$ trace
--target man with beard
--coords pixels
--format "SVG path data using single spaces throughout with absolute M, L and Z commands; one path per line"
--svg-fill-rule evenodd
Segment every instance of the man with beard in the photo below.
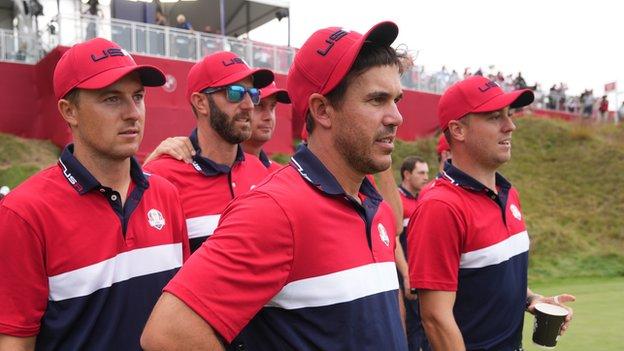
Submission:
M 238 144 L 250 137 L 251 131 L 251 118 L 254 107 L 260 102 L 260 88 L 265 87 L 273 81 L 273 72 L 263 69 L 252 69 L 241 59 L 231 52 L 220 52 L 207 56 L 193 66 L 188 75 L 187 97 L 197 121 L 197 127 L 191 134 L 189 138 L 194 151 L 191 163 L 185 163 L 167 155 L 162 156 L 145 164 L 145 170 L 163 176 L 175 185 L 180 193 L 189 234 L 191 252 L 195 251 L 213 232 L 226 205 L 237 195 L 247 192 L 269 173 L 257 158 L 245 153 Z
M 142 345 L 147 350 L 221 350 L 238 335 L 234 348 L 250 350 L 407 350 L 407 345 L 398 310 L 398 286 L 394 258 L 396 224 L 390 208 L 365 176 L 385 170 L 391 166 L 391 155 L 397 127 L 403 122 L 396 103 L 402 98 L 400 78 L 402 70 L 400 56 L 390 46 L 399 33 L 395 23 L 382 22 L 370 29 L 365 35 L 335 27 L 318 30 L 304 44 L 296 55 L 288 76 L 288 91 L 292 101 L 294 118 L 306 118 L 309 143 L 300 147 L 287 166 L 273 173 L 253 190 L 238 197 L 228 205 L 214 234 L 194 255 L 169 285 L 155 308 L 142 337 Z
M 142 329 L 162 289 L 188 256 L 188 240 L 180 201 L 175 187 L 161 177 L 145 175 L 133 157 L 142 139 L 145 119 L 144 86 L 161 86 L 166 82 L 163 73 L 155 67 L 136 64 L 131 56 L 116 44 L 100 37 L 71 47 L 61 58 L 54 71 L 53 84 L 60 114 L 71 130 L 73 142 L 64 149 L 57 164 L 34 175 L 0 201 L 0 350 L 141 350 L 139 340 Z
M 259 104 L 255 105 L 251 120 L 251 136 L 240 144 L 245 153 L 256 156 L 271 173 L 283 166 L 270 160 L 262 148 L 268 141 L 272 138 L 276 123 L 276 109 L 277 103 L 290 104 L 290 99 L 286 90 L 277 88 L 274 82 L 261 90 L 261 99 Z M 172 157 L 190 164 L 196 152 L 190 139 L 184 136 L 166 138 L 146 159 L 146 163 L 162 154 L 167 154 Z
M 527 278 L 529 239 L 517 190 L 497 172 L 498 168 L 510 160 L 512 133 L 516 129 L 510 109 L 526 106 L 534 100 L 532 91 L 525 89 L 506 93 L 494 82 L 480 76 L 473 76 L 450 87 L 439 100 L 438 118 L 452 152 L 452 160 L 448 160 L 433 186 L 420 196 L 407 230 L 410 286 L 418 291 L 421 317 L 429 341 L 435 351 L 479 350 L 514 351 L 522 350 L 522 329 L 525 310 L 532 313 L 537 302 L 559 304 L 574 300 L 573 296 L 565 294 L 547 298 L 534 293 L 527 287 Z M 561 331 L 566 329 L 572 316 L 571 310 Z

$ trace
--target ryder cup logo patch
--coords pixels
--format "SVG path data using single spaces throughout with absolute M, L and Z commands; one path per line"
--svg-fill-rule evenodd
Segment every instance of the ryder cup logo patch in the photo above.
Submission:
M 385 228 L 382 223 L 379 223 L 377 227 L 379 234 L 380 237 L 383 243 L 387 246 L 389 246 L 390 242 L 387 232 Z
M 165 223 L 165 220 L 161 212 L 155 209 L 152 209 L 147 212 L 148 221 L 150 225 L 158 230 L 160 230 L 164 227 Z
M 511 209 L 512 214 L 517 220 L 521 220 L 522 216 L 519 210 L 515 204 L 511 204 L 510 207 L 510 211 Z

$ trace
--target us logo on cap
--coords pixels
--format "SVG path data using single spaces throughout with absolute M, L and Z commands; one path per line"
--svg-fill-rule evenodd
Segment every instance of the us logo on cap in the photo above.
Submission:
M 380 237 L 383 243 L 387 246 L 389 246 L 390 242 L 387 232 L 385 228 L 382 223 L 379 223 L 377 227 L 379 234 Z
M 147 212 L 148 221 L 150 225 L 158 230 L 160 230 L 164 227 L 165 223 L 165 220 L 161 212 L 155 209 L 152 209 Z

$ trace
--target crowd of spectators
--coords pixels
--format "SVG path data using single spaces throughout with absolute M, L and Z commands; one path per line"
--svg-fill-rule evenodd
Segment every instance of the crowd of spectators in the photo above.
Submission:
M 467 66 L 461 75 L 455 70 L 450 70 L 445 66 L 433 73 L 426 71 L 423 65 L 415 65 L 402 76 L 402 83 L 409 88 L 441 94 L 450 86 L 462 79 L 475 75 L 484 76 L 498 83 L 501 88 L 507 92 L 514 90 L 527 88 L 533 90 L 535 95 L 534 108 L 560 111 L 581 116 L 588 119 L 594 119 L 600 122 L 605 122 L 609 120 L 608 108 L 609 104 L 607 96 L 595 96 L 593 89 L 586 89 L 579 95 L 569 94 L 567 85 L 563 82 L 552 85 L 548 91 L 544 91 L 538 82 L 530 86 L 519 71 L 515 77 L 511 74 L 505 74 L 501 71 L 495 71 L 494 66 L 490 66 L 487 72 L 480 67 L 474 72 Z M 616 123 L 624 117 L 624 102 L 615 115 Z

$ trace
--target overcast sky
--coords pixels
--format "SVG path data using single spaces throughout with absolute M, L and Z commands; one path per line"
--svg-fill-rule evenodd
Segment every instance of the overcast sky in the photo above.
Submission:
M 579 93 L 586 88 L 593 88 L 595 95 L 602 94 L 605 83 L 617 80 L 619 90 L 624 92 L 624 1 L 616 0 L 569 1 L 561 0 L 426 0 L 363 0 L 359 1 L 327 0 L 291 0 L 291 45 L 298 47 L 317 29 L 330 26 L 340 26 L 363 33 L 372 25 L 383 20 L 392 20 L 398 24 L 400 33 L 395 44 L 405 43 L 413 54 L 418 52 L 417 63 L 429 71 L 438 71 L 443 64 L 462 73 L 465 67 L 471 67 L 473 72 L 481 66 L 485 71 L 491 65 L 507 74 L 521 71 L 529 84 L 539 82 L 543 90 L 547 90 L 553 83 L 566 82 L 570 93 Z M 282 45 L 287 44 L 287 20 L 270 22 L 250 33 L 251 39 Z M 620 94 L 618 102 L 624 101 L 624 94 Z

